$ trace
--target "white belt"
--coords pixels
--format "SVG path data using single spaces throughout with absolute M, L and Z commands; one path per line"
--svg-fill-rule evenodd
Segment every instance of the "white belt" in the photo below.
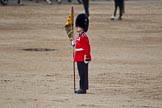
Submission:
M 76 48 L 75 51 L 83 51 L 85 49 L 81 48 Z

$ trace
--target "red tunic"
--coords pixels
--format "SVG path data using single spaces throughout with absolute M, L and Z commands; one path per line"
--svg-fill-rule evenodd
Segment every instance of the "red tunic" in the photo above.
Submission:
M 77 38 L 76 37 L 75 46 L 75 50 L 74 61 L 77 62 L 83 62 L 84 61 L 84 57 L 86 54 L 86 59 L 89 61 L 91 61 L 90 47 L 89 40 L 86 34 L 84 32 L 80 34 L 79 34 Z

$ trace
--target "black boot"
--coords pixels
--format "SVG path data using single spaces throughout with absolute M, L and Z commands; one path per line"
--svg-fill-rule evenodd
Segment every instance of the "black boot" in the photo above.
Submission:
M 80 94 L 86 94 L 86 90 L 78 89 L 80 90 L 76 90 L 75 93 Z

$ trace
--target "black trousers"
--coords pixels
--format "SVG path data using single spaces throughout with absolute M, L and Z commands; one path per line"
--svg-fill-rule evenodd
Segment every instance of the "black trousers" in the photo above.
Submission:
M 114 16 L 116 16 L 117 9 L 119 6 L 119 16 L 122 17 L 123 13 L 123 7 L 124 9 L 123 4 L 124 6 L 123 1 L 124 0 L 114 0 L 115 4 Z
M 89 15 L 89 0 L 81 0 L 83 1 L 83 5 L 85 10 L 85 13 L 88 17 Z
M 88 86 L 89 88 L 88 83 L 88 64 L 86 64 L 83 62 L 77 62 L 77 66 L 80 79 L 79 83 L 80 87 L 80 89 L 84 90 L 84 91 L 88 90 Z

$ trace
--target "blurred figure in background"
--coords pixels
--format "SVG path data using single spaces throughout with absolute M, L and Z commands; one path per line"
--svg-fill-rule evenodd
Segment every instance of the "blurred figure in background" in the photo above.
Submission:
M 23 4 L 22 0 L 19 0 L 17 1 L 19 5 L 23 5 Z
M 52 4 L 51 0 L 43 0 L 45 1 L 49 4 L 51 5 Z M 36 0 L 36 3 L 40 2 L 38 1 L 40 0 Z
M 61 0 L 57 0 L 57 1 L 60 5 L 62 2 Z M 67 2 L 71 3 L 73 1 L 71 0 L 67 0 Z M 83 3 L 79 0 L 77 0 L 79 4 Z
M 85 12 L 85 13 L 87 16 L 88 18 L 89 16 L 89 0 L 82 0 Z M 79 1 L 80 1 L 81 0 L 79 0 Z
M 117 9 L 119 6 L 119 15 L 118 20 L 122 20 L 123 13 L 125 12 L 124 7 L 124 0 L 114 0 L 114 3 L 115 7 L 114 12 L 111 18 L 111 20 L 114 20 L 116 16 Z

